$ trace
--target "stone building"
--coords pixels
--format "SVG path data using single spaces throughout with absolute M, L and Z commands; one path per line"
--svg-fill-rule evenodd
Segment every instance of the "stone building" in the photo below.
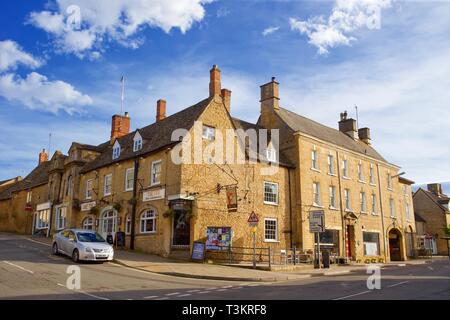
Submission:
M 48 162 L 41 153 L 39 166 L 25 180 L 28 184 L 18 182 L 0 193 L 0 230 L 34 233 L 38 231 L 49 234 L 66 227 L 95 229 L 105 236 L 124 232 L 126 246 L 137 250 L 164 255 L 188 256 L 194 241 L 205 241 L 211 250 L 222 246 L 251 247 L 255 233 L 257 248 L 271 248 L 274 254 L 293 247 L 306 251 L 314 250 L 315 239 L 309 228 L 310 211 L 324 211 L 326 232 L 320 234 L 321 249 L 330 249 L 335 255 L 362 262 L 373 261 L 402 260 L 413 254 L 415 227 L 411 188 L 412 181 L 402 178 L 398 167 L 384 159 L 372 146 L 369 128 L 358 129 L 355 121 L 342 114 L 337 131 L 280 107 L 279 85 L 274 79 L 261 87 L 261 116 L 255 125 L 232 117 L 231 91 L 221 88 L 221 72 L 215 65 L 210 72 L 209 96 L 198 103 L 166 117 L 167 103 L 160 99 L 156 106 L 156 122 L 130 132 L 131 118 L 129 114 L 113 115 L 110 139 L 99 145 L 73 143 L 66 156 L 57 151 Z M 248 219 L 252 212 L 260 218 L 256 228 L 249 226 Z M 31 227 L 18 229 L 16 221 L 31 220 Z M 253 131 L 257 133 L 256 142 L 251 139 Z M 30 192 L 33 200 L 22 198 Z
M 448 245 L 450 228 L 450 197 L 444 194 L 442 189 L 442 185 L 437 183 L 427 185 L 427 190 L 420 188 L 414 193 L 413 197 L 415 213 L 417 217 L 418 225 L 417 232 L 419 243 L 419 247 L 424 248 L 431 249 L 433 254 L 444 255 L 448 255 L 449 251 Z

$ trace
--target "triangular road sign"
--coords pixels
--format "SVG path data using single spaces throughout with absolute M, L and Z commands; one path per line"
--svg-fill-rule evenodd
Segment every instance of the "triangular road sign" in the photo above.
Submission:
M 248 221 L 250 223 L 258 223 L 259 221 L 259 219 L 256 213 L 253 211 L 250 215 Z

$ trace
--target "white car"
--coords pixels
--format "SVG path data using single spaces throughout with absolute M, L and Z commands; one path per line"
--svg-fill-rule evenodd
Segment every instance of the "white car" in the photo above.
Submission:
M 52 252 L 54 255 L 63 254 L 73 258 L 71 259 L 76 263 L 80 261 L 112 261 L 114 256 L 114 252 L 113 248 L 101 235 L 96 232 L 91 230 L 71 229 L 66 229 L 54 235 L 52 247 Z

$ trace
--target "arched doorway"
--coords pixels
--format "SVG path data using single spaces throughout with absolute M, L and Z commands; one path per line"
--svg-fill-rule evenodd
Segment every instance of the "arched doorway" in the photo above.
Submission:
M 395 228 L 390 230 L 388 235 L 389 239 L 389 246 L 390 260 L 393 261 L 402 261 L 401 244 L 402 237 L 401 233 L 397 228 L 396 230 Z
M 115 210 L 111 209 L 103 212 L 101 219 L 101 228 L 100 232 L 102 236 L 106 239 L 108 235 L 112 235 L 114 240 L 117 226 L 117 213 Z

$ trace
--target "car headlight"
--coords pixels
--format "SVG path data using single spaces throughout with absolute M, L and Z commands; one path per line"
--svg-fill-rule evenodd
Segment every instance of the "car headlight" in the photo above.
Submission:
M 86 247 L 85 250 L 86 252 L 93 253 L 93 251 L 90 247 Z

